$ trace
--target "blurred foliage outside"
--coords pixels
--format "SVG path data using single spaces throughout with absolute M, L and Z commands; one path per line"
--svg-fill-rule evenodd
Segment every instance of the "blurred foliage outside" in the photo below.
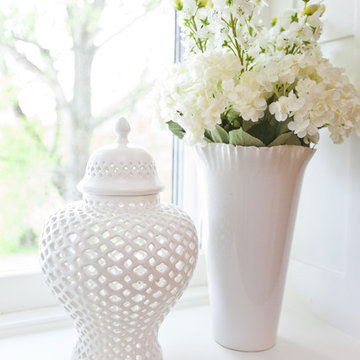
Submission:
M 2 31 L 0 40 L 0 258 L 36 252 L 41 229 L 48 215 L 65 203 L 80 198 L 74 187 L 83 174 L 86 162 L 91 151 L 114 140 L 113 129 L 114 120 L 120 116 L 127 116 L 133 129 L 129 140 L 149 150 L 157 164 L 159 175 L 167 189 L 162 199 L 170 202 L 171 166 L 171 135 L 165 130 L 159 129 L 150 118 L 145 98 L 156 78 L 165 66 L 173 61 L 174 21 L 171 4 L 165 0 L 137 0 L 131 1 L 103 0 L 33 0 L 28 2 L 8 0 L 0 3 L 0 24 Z

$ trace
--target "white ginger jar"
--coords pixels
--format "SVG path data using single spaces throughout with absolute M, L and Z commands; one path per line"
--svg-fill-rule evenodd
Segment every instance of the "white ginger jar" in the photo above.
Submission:
M 160 204 L 159 193 L 162 189 L 152 157 L 144 149 L 128 146 L 127 136 L 131 128 L 124 118 L 116 123 L 117 142 L 99 149 L 89 159 L 85 175 L 78 188 L 83 194 L 83 200 L 68 204 L 50 217 L 44 228 L 40 245 L 42 270 L 45 276 L 47 284 L 72 317 L 78 333 L 78 341 L 73 353 L 73 360 L 162 360 L 162 352 L 158 340 L 158 329 L 164 318 L 186 288 L 195 268 L 198 250 L 197 235 L 191 219 L 180 209 L 172 205 Z

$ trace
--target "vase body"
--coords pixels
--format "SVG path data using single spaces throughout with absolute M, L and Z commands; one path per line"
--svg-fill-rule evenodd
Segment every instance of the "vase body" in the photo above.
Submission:
M 267 148 L 245 147 L 217 143 L 195 148 L 203 166 L 207 183 L 206 197 L 207 205 L 208 240 L 206 244 L 209 289 L 215 341 L 227 348 L 242 351 L 259 351 L 271 348 L 275 342 L 291 243 L 299 196 L 304 170 L 315 150 L 298 146 L 279 146 Z
M 47 283 L 73 319 L 78 333 L 78 341 L 73 354 L 73 360 L 162 360 L 162 353 L 158 341 L 158 329 L 165 316 L 185 289 L 194 269 L 197 256 L 197 239 L 195 229 L 189 217 L 175 206 L 159 204 L 159 194 L 144 196 L 94 196 L 86 195 L 83 200 L 69 204 L 50 217 L 44 228 L 41 243 L 41 264 Z

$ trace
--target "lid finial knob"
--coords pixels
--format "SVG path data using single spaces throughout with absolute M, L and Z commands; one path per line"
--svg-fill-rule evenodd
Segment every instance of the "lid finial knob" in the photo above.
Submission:
M 123 145 L 127 145 L 128 143 L 128 135 L 131 129 L 129 124 L 127 120 L 123 117 L 118 120 L 117 121 L 115 125 L 115 130 L 117 137 L 116 143 Z

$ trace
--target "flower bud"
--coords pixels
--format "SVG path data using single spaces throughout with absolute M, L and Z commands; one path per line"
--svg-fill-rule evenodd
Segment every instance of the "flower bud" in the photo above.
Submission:
M 304 11 L 304 14 L 310 16 L 314 14 L 314 13 L 320 9 L 321 10 L 320 15 L 320 16 L 324 13 L 325 9 L 325 6 L 321 4 L 313 4 L 308 6 L 307 6 Z
M 197 4 L 198 8 L 206 7 L 208 3 L 208 0 L 197 0 Z
M 275 26 L 277 22 L 277 17 L 274 17 L 271 22 L 271 26 Z
M 175 9 L 179 11 L 181 11 L 183 8 L 183 4 L 181 0 L 175 0 Z

